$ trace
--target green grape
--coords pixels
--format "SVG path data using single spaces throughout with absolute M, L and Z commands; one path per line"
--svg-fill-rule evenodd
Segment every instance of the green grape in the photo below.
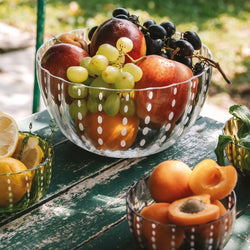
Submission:
M 126 53 L 130 52 L 133 48 L 133 41 L 129 38 L 125 37 L 121 37 L 117 40 L 116 45 L 117 49 L 123 51 L 125 53 Z
M 85 57 L 81 60 L 80 65 L 81 66 L 87 69 L 88 70 L 89 69 L 89 65 L 91 60 L 91 57 Z
M 119 56 L 115 62 L 113 63 L 116 65 L 123 65 L 125 63 L 125 59 L 126 59 L 124 54 L 119 54 Z
M 107 58 L 108 57 L 106 57 L 102 55 L 96 55 L 94 56 L 93 56 L 90 62 L 90 65 L 89 66 L 98 71 L 102 71 L 108 66 L 109 62 Z
M 100 45 L 96 53 L 98 55 L 102 55 L 106 57 L 110 62 L 115 62 L 117 59 L 119 55 L 119 52 L 116 47 L 113 46 L 107 43 L 103 43 L 105 44 Z
M 89 68 L 88 69 L 89 75 L 93 77 L 97 77 L 101 75 L 102 74 L 102 70 L 98 70 L 95 66 L 94 64 L 89 64 Z
M 136 108 L 134 100 L 130 98 L 127 101 L 127 98 L 121 98 L 120 109 L 120 114 L 122 114 L 124 116 L 133 116 L 135 114 L 136 110 Z
M 109 66 L 103 71 L 102 72 L 102 79 L 106 82 L 112 84 L 114 83 L 116 78 L 119 74 L 120 72 L 119 68 L 113 66 Z
M 108 115 L 112 116 L 116 115 L 119 111 L 120 107 L 120 97 L 115 93 L 110 95 L 109 95 L 106 100 L 104 104 L 103 109 Z
M 98 108 L 100 104 L 103 105 L 104 103 L 104 101 L 100 101 L 94 98 L 89 97 L 87 101 L 87 106 L 88 110 L 92 113 L 96 113 L 98 112 Z
M 73 84 L 69 84 L 68 89 L 68 93 L 70 97 L 79 99 L 84 98 L 86 97 L 88 93 L 88 89 L 87 88 L 84 84 L 72 83 Z
M 87 104 L 85 99 L 78 99 L 74 100 L 70 105 L 69 108 L 69 112 L 70 116 L 74 119 L 79 119 L 80 121 L 83 117 L 84 118 L 87 113 Z
M 122 69 L 122 71 L 131 73 L 133 75 L 134 79 L 135 82 L 139 81 L 142 77 L 143 73 L 140 67 L 133 63 L 126 63 Z
M 101 76 L 100 76 L 96 78 L 95 78 L 90 85 L 90 87 L 94 87 L 96 88 L 91 88 L 89 89 L 89 93 L 92 98 L 100 99 L 101 98 L 107 97 L 111 92 L 112 91 L 106 90 L 110 88 L 110 85 L 103 80 Z M 100 89 L 102 88 L 107 88 L 105 89 Z
M 115 81 L 114 86 L 116 89 L 133 89 L 135 84 L 133 75 L 128 72 L 122 72 L 116 77 Z
M 79 83 L 86 81 L 88 78 L 88 70 L 85 68 L 81 66 L 70 66 L 67 70 L 66 75 L 67 73 L 67 79 L 68 77 L 69 81 Z

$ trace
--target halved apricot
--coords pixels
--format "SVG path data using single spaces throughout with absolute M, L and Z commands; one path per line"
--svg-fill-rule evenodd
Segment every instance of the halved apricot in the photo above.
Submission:
M 193 170 L 190 176 L 189 183 L 190 187 L 194 194 L 198 195 L 201 194 L 209 194 L 212 200 L 219 200 L 224 198 L 231 193 L 235 186 L 237 182 L 237 173 L 236 169 L 232 166 L 219 166 L 214 160 L 210 159 L 205 159 L 196 165 Z
M 142 233 L 148 249 L 152 249 L 169 250 L 173 247 L 177 248 L 181 245 L 184 238 L 184 233 L 183 229 L 174 226 L 169 224 L 168 213 L 169 203 L 155 203 L 144 208 L 140 213 L 143 218 L 142 220 L 138 220 L 138 219 L 134 221 L 134 227 L 136 228 L 135 233 L 137 237 L 140 237 L 140 233 Z M 141 228 L 141 231 L 137 230 Z
M 222 203 L 222 202 L 218 200 L 214 200 L 213 202 L 212 200 L 212 204 L 214 204 L 218 206 L 220 210 L 220 217 L 224 215 L 227 211 L 225 207 Z
M 152 197 L 155 201 L 160 202 L 171 202 L 177 199 L 183 198 L 188 196 L 192 194 L 189 185 L 189 178 L 191 174 L 192 170 L 190 169 L 188 165 L 181 161 L 175 160 L 168 160 L 162 162 L 155 167 L 151 174 L 149 178 L 149 190 Z
M 210 195 L 206 194 L 202 194 L 204 195 L 198 195 L 192 196 L 177 200 L 173 202 L 169 205 L 169 217 L 170 221 L 178 225 L 186 226 L 191 225 L 196 225 L 203 224 L 208 222 L 219 218 L 220 214 L 220 210 L 218 206 L 210 203 Z

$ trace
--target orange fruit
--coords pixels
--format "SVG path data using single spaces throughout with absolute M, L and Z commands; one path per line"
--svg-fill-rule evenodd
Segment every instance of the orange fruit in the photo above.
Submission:
M 206 194 L 206 193 L 210 195 L 212 200 L 219 200 L 224 198 L 231 193 L 235 186 L 237 182 L 237 173 L 236 169 L 232 166 L 219 166 L 214 160 L 210 159 L 205 159 L 198 163 L 194 168 L 190 177 L 189 183 L 190 187 L 194 194 Z
M 81 120 L 76 120 L 76 126 L 78 130 L 80 136 L 84 136 L 92 142 L 95 147 L 99 149 L 118 150 L 124 150 L 130 147 L 134 143 L 138 130 L 139 123 L 139 119 L 135 116 L 130 116 L 126 117 L 119 114 L 112 116 L 107 115 L 105 112 L 99 112 L 97 113 L 90 113 Z M 84 128 L 82 132 L 81 128 Z
M 30 191 L 32 179 L 32 175 L 30 171 L 26 171 L 27 169 L 25 165 L 20 161 L 12 157 L 6 157 L 0 159 L 0 206 L 2 207 L 7 206 L 11 204 L 14 204 L 21 200 L 25 193 Z
M 16 121 L 10 116 L 0 111 L 0 158 L 11 156 L 15 150 L 17 144 L 18 138 L 18 127 Z
M 155 249 L 164 250 L 168 250 L 172 249 L 173 245 L 177 248 L 181 245 L 184 238 L 184 233 L 181 228 L 177 228 L 173 231 L 169 225 L 168 212 L 170 203 L 158 202 L 160 203 L 155 203 L 144 208 L 143 209 L 140 214 L 145 219 L 140 220 L 135 217 L 134 224 L 135 229 L 136 227 L 135 233 L 137 237 L 139 237 L 138 232 L 140 235 L 142 230 L 143 235 L 146 239 L 147 244 L 147 248 L 152 250 Z
M 168 160 L 162 162 L 155 167 L 151 174 L 149 178 L 149 190 L 152 197 L 155 201 L 160 202 L 171 202 L 177 199 L 183 198 L 188 196 L 192 194 L 192 193 L 189 187 L 189 178 L 192 172 L 188 165 L 181 161 L 175 160 Z
M 204 195 L 196 195 L 176 200 L 169 205 L 169 212 L 168 216 L 171 222 L 175 223 L 175 224 L 184 226 L 193 225 L 197 225 L 206 223 L 219 218 L 220 214 L 220 208 L 216 205 L 211 203 L 210 200 L 210 195 L 206 194 L 202 194 Z

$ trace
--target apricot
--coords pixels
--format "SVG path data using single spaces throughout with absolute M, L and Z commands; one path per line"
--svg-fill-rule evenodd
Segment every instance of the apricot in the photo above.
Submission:
M 177 199 L 183 198 L 188 196 L 192 194 L 189 185 L 189 179 L 192 172 L 188 165 L 181 161 L 175 160 L 168 160 L 164 161 L 155 167 L 151 174 L 149 178 L 149 190 L 152 197 L 155 201 L 160 202 L 171 202 Z
M 184 238 L 184 232 L 181 228 L 174 227 L 174 231 L 169 224 L 168 213 L 169 203 L 155 203 L 144 208 L 140 213 L 143 218 L 142 220 L 135 219 L 133 227 L 137 229 L 135 232 L 136 236 L 139 237 L 141 232 L 147 244 L 147 248 L 150 249 L 170 250 L 173 246 L 177 248 L 181 245 Z M 140 229 L 140 231 L 137 230 Z
M 139 120 L 136 116 L 132 116 L 126 117 L 119 114 L 112 116 L 107 115 L 105 112 L 100 112 L 96 113 L 89 113 L 81 120 L 75 120 L 79 136 L 84 136 L 91 141 L 94 146 L 99 149 L 116 150 L 124 150 L 130 147 L 134 143 L 138 130 Z
M 190 176 L 189 183 L 191 189 L 193 193 L 197 195 L 202 194 L 206 194 L 206 193 L 210 195 L 212 200 L 219 200 L 224 198 L 231 193 L 235 186 L 237 182 L 237 173 L 236 169 L 232 166 L 219 166 L 214 160 L 210 159 L 205 159 L 196 165 L 193 170 Z
M 217 205 L 211 204 L 210 199 L 210 195 L 206 194 L 202 194 L 204 195 L 196 195 L 180 199 L 173 202 L 169 205 L 169 220 L 175 224 L 184 226 L 204 224 L 205 223 L 218 219 L 220 215 L 220 209 Z

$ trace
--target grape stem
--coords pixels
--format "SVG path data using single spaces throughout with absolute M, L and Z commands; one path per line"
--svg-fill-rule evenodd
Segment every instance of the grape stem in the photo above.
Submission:
M 199 59 L 203 62 L 206 63 L 215 68 L 220 72 L 224 79 L 228 84 L 231 84 L 231 81 L 230 80 L 226 75 L 220 66 L 221 65 L 217 62 L 213 61 L 213 60 L 199 54 L 194 54 L 190 57 L 195 57 Z
M 135 64 L 140 61 L 146 58 L 146 56 L 143 56 L 135 60 L 127 53 L 123 53 L 131 60 L 131 62 Z

